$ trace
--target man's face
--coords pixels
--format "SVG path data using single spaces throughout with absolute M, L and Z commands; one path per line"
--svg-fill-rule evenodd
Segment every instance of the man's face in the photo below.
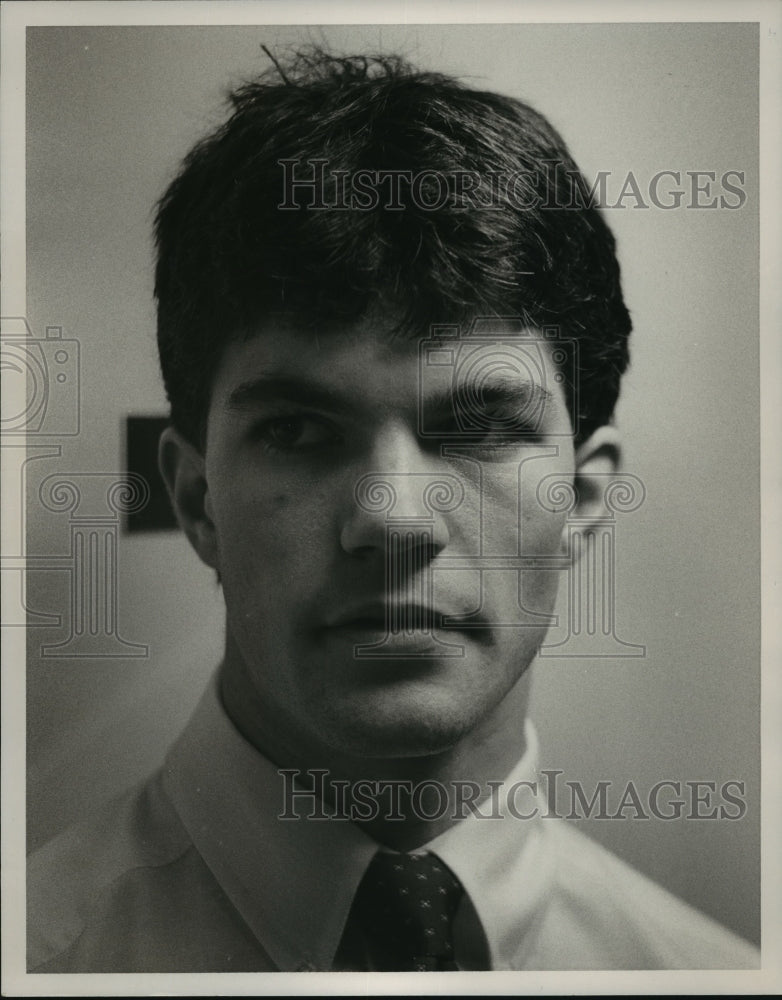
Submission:
M 546 475 L 572 479 L 574 458 L 566 398 L 548 347 L 534 343 L 535 364 L 518 366 L 492 340 L 443 343 L 439 352 L 419 354 L 418 342 L 389 337 L 384 325 L 365 321 L 353 329 L 321 337 L 274 328 L 228 347 L 215 378 L 205 451 L 206 509 L 214 528 L 216 559 L 227 607 L 228 667 L 251 691 L 266 718 L 258 721 L 273 743 L 275 732 L 359 756 L 408 756 L 435 753 L 455 745 L 489 716 L 519 680 L 545 636 L 560 573 L 549 558 L 549 568 L 522 565 L 519 557 L 558 555 L 565 515 L 543 509 L 536 491 Z

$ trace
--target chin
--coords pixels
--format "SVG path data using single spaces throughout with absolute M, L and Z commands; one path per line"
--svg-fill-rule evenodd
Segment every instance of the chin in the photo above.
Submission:
M 464 707 L 429 704 L 419 698 L 415 705 L 353 706 L 341 708 L 329 713 L 322 727 L 325 740 L 336 750 L 353 756 L 369 758 L 411 758 L 433 756 L 447 752 L 460 743 L 475 727 L 479 718 L 475 705 Z

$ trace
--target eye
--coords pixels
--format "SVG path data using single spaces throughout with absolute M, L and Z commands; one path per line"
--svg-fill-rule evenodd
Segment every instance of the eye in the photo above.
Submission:
M 304 414 L 292 414 L 268 418 L 258 425 L 254 432 L 254 436 L 263 442 L 269 452 L 290 452 L 316 450 L 337 440 L 336 430 L 322 418 Z
M 496 454 L 496 460 L 509 459 L 520 448 L 532 442 L 537 442 L 541 436 L 540 419 L 519 409 L 502 403 L 492 402 L 484 406 L 461 407 L 450 417 L 430 424 L 426 438 L 433 447 L 453 445 L 470 447 L 477 455 L 482 454 L 489 460 Z

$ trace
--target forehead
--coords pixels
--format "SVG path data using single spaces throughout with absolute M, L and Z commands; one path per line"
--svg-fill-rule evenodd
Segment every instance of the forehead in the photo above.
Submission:
M 488 386 L 531 386 L 548 395 L 557 395 L 567 376 L 570 354 L 566 346 L 541 333 L 525 329 L 510 331 L 501 327 L 463 330 L 454 326 L 437 328 L 423 336 L 401 336 L 389 322 L 365 320 L 355 325 L 321 334 L 293 327 L 269 325 L 251 337 L 230 343 L 223 356 L 214 382 L 213 401 L 232 403 L 251 393 L 253 383 L 259 380 L 319 385 L 348 397 L 378 400 L 412 392 L 423 398 L 449 391 L 469 391 Z

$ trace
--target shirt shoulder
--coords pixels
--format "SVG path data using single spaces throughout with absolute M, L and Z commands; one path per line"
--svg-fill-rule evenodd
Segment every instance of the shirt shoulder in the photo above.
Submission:
M 30 856 L 28 863 L 27 887 L 28 935 L 28 967 L 31 971 L 55 958 L 72 946 L 90 925 L 107 892 L 130 872 L 152 869 L 170 864 L 187 852 L 190 839 L 169 807 L 157 776 L 144 785 L 133 789 L 103 806 L 95 815 L 63 832 Z
M 585 969 L 751 969 L 760 967 L 759 950 L 652 881 L 567 822 L 556 820 L 544 821 L 554 858 L 555 882 L 539 926 L 535 950 L 537 963 L 555 963 L 538 967 Z M 567 955 L 563 964 L 563 942 L 567 942 Z
M 245 928 L 195 848 L 164 790 L 161 774 L 112 801 L 87 820 L 67 830 L 29 857 L 27 891 L 29 972 L 106 972 L 219 971 L 265 966 L 256 941 Z

